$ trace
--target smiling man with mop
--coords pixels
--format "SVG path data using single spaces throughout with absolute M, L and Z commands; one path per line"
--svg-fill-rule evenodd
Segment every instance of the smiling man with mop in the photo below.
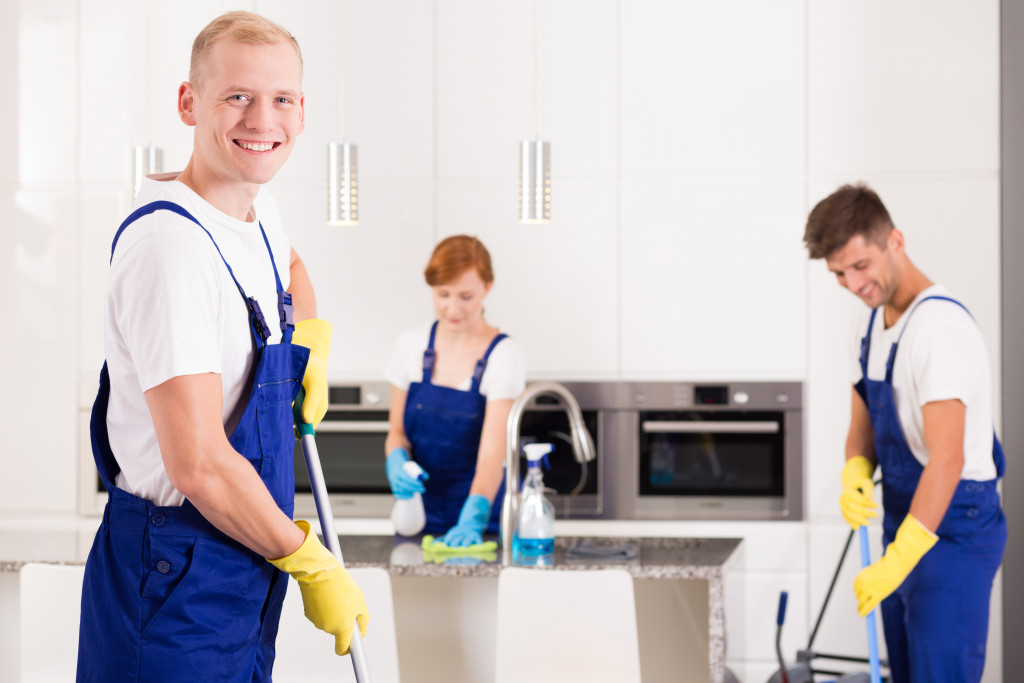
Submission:
M 195 129 L 193 154 L 184 171 L 145 179 L 134 210 L 114 235 L 106 310 L 105 363 L 91 422 L 94 457 L 110 498 L 88 560 L 83 588 L 78 681 L 270 681 L 279 616 L 290 572 L 300 584 L 306 614 L 316 626 L 336 636 L 336 653 L 347 653 L 356 621 L 365 630 L 368 612 L 360 589 L 304 522 L 292 523 L 294 442 L 292 402 L 302 384 L 306 398 L 301 408 L 303 420 L 316 425 L 326 410 L 326 362 L 332 328 L 316 316 L 312 285 L 281 224 L 276 205 L 263 187 L 282 167 L 304 126 L 301 55 L 295 39 L 279 26 L 253 13 L 229 12 L 210 23 L 194 41 L 189 79 L 178 88 L 179 117 Z
M 930 281 L 906 256 L 903 233 L 896 229 L 878 195 L 867 187 L 845 185 L 819 203 L 809 215 L 804 239 L 811 258 L 823 258 L 840 283 L 872 309 L 861 331 L 840 504 L 845 519 L 855 530 L 876 516 L 872 480 L 876 464 L 881 470 L 885 512 L 883 526 L 884 556 L 859 572 L 853 585 L 862 617 L 880 603 L 893 683 L 979 681 L 984 667 L 991 587 L 1006 544 L 1006 522 L 995 485 L 1005 468 L 1004 454 L 992 427 L 990 371 L 982 336 L 970 313 L 941 286 Z

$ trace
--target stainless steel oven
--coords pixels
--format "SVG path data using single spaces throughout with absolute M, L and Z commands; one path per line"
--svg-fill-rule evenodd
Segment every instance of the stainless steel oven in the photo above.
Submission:
M 622 382 L 600 411 L 604 427 L 600 448 L 614 465 L 614 486 L 609 487 L 604 517 L 634 519 L 798 520 L 803 518 L 802 415 L 802 384 L 797 382 Z

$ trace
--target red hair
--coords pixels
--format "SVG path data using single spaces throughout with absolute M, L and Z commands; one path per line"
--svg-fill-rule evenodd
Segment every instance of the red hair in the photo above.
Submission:
M 469 269 L 475 269 L 483 282 L 489 285 L 494 279 L 489 252 L 476 236 L 456 235 L 446 238 L 437 244 L 425 269 L 424 274 L 427 284 L 433 287 L 450 283 Z

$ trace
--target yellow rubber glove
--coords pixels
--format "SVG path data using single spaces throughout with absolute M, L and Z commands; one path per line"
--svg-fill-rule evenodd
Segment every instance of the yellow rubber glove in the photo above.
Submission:
M 357 622 L 362 636 L 366 635 L 369 615 L 364 596 L 360 588 L 332 553 L 311 533 L 309 524 L 304 521 L 295 521 L 306 534 L 306 538 L 301 546 L 292 554 L 276 560 L 268 560 L 271 564 L 295 578 L 299 585 L 306 617 L 319 629 L 336 636 L 336 654 L 343 655 L 348 654 L 353 634 L 353 623 Z
M 332 327 L 327 321 L 313 318 L 296 323 L 291 343 L 310 349 L 310 354 L 302 382 L 305 398 L 301 408 L 303 420 L 316 428 L 325 415 L 328 407 L 328 391 L 326 371 L 326 363 L 330 350 Z
M 858 611 L 861 617 L 865 617 L 884 599 L 897 589 L 924 555 L 934 546 L 938 539 L 936 535 L 923 526 L 913 515 L 908 514 L 899 528 L 893 542 L 888 545 L 885 553 L 880 560 L 861 570 L 854 581 L 854 590 L 858 603 Z
M 874 485 L 871 479 L 876 466 L 863 456 L 855 456 L 847 460 L 841 475 L 842 489 L 839 502 L 843 517 L 854 530 L 867 525 L 870 518 L 878 516 L 876 510 L 878 506 L 873 500 Z

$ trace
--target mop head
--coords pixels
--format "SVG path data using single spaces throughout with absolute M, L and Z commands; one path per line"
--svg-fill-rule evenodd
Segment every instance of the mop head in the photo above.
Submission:
M 431 556 L 442 558 L 465 555 L 471 555 L 492 554 L 496 553 L 497 545 L 496 541 L 487 541 L 482 543 L 461 547 L 450 547 L 441 540 L 429 535 L 425 535 L 422 540 L 421 547 L 425 558 Z

